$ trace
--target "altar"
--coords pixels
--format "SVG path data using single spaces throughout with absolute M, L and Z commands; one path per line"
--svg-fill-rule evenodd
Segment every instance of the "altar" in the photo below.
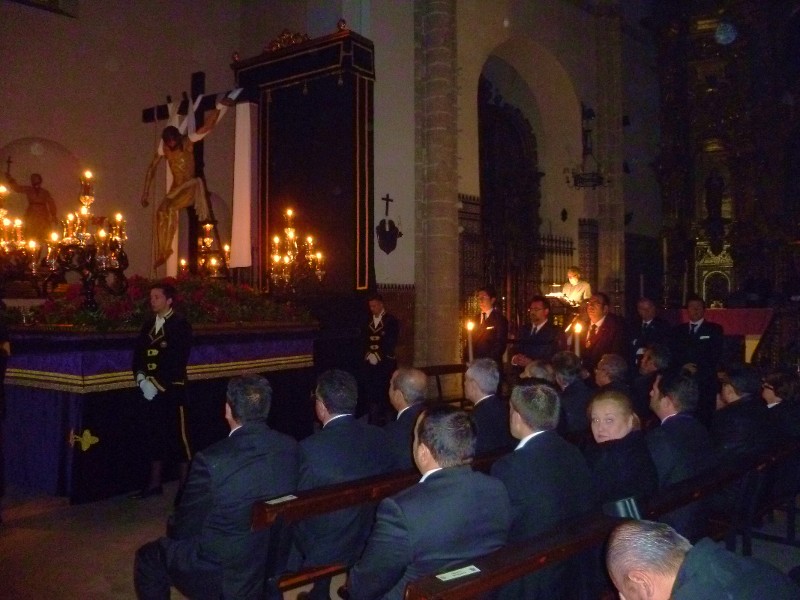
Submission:
M 136 489 L 145 479 L 149 464 L 142 454 L 138 404 L 144 402 L 134 383 L 131 372 L 132 350 L 137 333 L 92 333 L 53 328 L 47 331 L 21 327 L 11 330 L 12 350 L 6 377 L 6 417 L 3 423 L 6 483 L 51 494 L 68 496 L 73 503 L 97 500 Z M 311 433 L 314 420 L 310 392 L 314 385 L 313 356 L 316 326 L 272 324 L 268 326 L 245 324 L 235 327 L 196 327 L 188 369 L 188 418 L 190 431 L 200 449 L 221 438 L 229 432 L 224 417 L 225 390 L 229 377 L 245 373 L 266 374 L 274 390 L 270 425 L 299 439 Z

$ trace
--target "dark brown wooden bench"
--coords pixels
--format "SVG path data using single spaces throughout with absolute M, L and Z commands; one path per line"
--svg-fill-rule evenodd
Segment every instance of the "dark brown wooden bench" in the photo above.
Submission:
M 278 554 L 284 551 L 280 546 L 287 543 L 286 533 L 288 525 L 303 519 L 362 504 L 379 501 L 417 483 L 421 476 L 415 468 L 334 485 L 322 487 L 276 498 L 266 499 L 255 503 L 252 508 L 251 525 L 253 531 L 273 526 L 276 535 L 271 538 L 271 555 Z M 348 565 L 334 564 L 310 568 L 300 571 L 281 575 L 275 583 L 281 592 L 309 584 L 321 579 L 346 571 Z M 488 473 L 494 461 L 505 454 L 501 452 L 476 458 L 472 462 L 473 469 Z
M 572 557 L 602 544 L 612 529 L 620 519 L 603 515 L 590 515 L 525 542 L 507 546 L 488 555 L 455 566 L 447 572 L 474 566 L 481 571 L 443 582 L 438 576 L 442 573 L 433 574 L 409 583 L 406 592 L 405 600 L 462 600 L 480 597 L 488 592 L 534 572 L 554 562 Z M 640 511 L 644 518 L 654 520 L 671 511 L 711 496 L 733 482 L 753 472 L 760 472 L 774 467 L 796 455 L 799 450 L 795 444 L 770 452 L 759 459 L 735 466 L 715 469 L 669 487 L 662 491 Z
M 438 402 L 457 403 L 461 409 L 467 409 L 469 403 L 465 400 L 464 383 L 464 376 L 467 366 L 462 363 L 457 363 L 453 364 L 444 364 L 421 367 L 419 369 L 429 377 L 434 377 L 436 384 Z M 448 376 L 456 376 L 460 378 L 460 383 L 461 395 L 456 397 L 446 397 L 443 392 L 442 378 Z

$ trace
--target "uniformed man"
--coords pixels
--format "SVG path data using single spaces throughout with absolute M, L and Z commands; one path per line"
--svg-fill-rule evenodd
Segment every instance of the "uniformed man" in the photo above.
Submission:
M 185 482 L 192 454 L 186 423 L 186 369 L 191 347 L 192 330 L 190 325 L 185 319 L 174 312 L 172 306 L 175 296 L 175 288 L 169 284 L 159 283 L 150 287 L 150 306 L 154 314 L 146 320 L 137 339 L 133 361 L 133 371 L 144 405 L 145 429 L 142 433 L 151 463 L 149 479 L 146 486 L 129 497 L 139 499 L 162 494 L 162 469 L 164 461 L 173 461 L 179 464 L 179 496 Z
M 368 299 L 370 317 L 363 330 L 362 337 L 364 343 L 362 367 L 362 386 L 363 398 L 360 398 L 360 413 L 368 412 L 370 423 L 381 425 L 391 420 L 393 410 L 389 403 L 388 392 L 390 379 L 397 367 L 395 351 L 399 335 L 399 320 L 385 311 L 382 295 L 373 292 Z

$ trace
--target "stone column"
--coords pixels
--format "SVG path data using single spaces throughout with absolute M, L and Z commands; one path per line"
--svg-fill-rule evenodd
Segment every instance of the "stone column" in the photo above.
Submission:
M 622 39 L 621 20 L 617 0 L 604 0 L 597 5 L 596 29 L 597 39 L 596 57 L 597 99 L 596 156 L 605 174 L 610 180 L 610 184 L 597 189 L 599 236 L 598 275 L 599 290 L 608 293 L 614 305 L 622 304 L 620 310 L 624 312 L 625 268 L 625 242 L 624 219 L 625 213 L 622 164 L 624 160 L 622 113 L 623 90 L 622 69 Z
M 414 8 L 415 30 L 415 197 L 415 274 L 416 296 L 415 321 L 415 364 L 420 366 L 456 362 L 460 359 L 458 295 L 459 267 L 458 256 L 457 161 L 457 128 L 456 9 L 455 0 L 415 0 Z

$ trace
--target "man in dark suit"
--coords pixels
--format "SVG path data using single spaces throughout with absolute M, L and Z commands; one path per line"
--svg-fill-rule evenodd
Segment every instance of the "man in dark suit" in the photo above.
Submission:
M 716 396 L 719 389 L 717 378 L 717 368 L 722 358 L 723 344 L 723 328 L 719 325 L 705 320 L 705 302 L 698 296 L 692 296 L 687 300 L 686 309 L 690 322 L 675 326 L 671 331 L 670 347 L 674 364 L 683 368 L 695 376 L 699 387 L 699 398 L 697 414 L 701 421 L 708 426 L 715 409 Z
M 315 406 L 316 416 L 322 424 L 322 430 L 301 441 L 300 491 L 364 478 L 388 472 L 396 468 L 385 431 L 356 419 L 354 413 L 357 401 L 357 384 L 353 376 L 341 370 L 329 370 L 318 376 L 315 394 Z M 360 554 L 374 518 L 374 506 L 369 504 L 345 509 L 307 519 L 297 524 L 294 534 L 294 547 L 290 562 L 293 569 L 335 563 L 353 564 Z M 316 583 L 309 594 L 309 598 L 329 598 L 330 579 Z
M 258 375 L 232 378 L 228 385 L 225 417 L 231 429 L 229 436 L 195 455 L 183 495 L 172 520 L 169 535 L 144 545 L 137 551 L 134 568 L 134 581 L 137 597 L 144 600 L 162 600 L 170 597 L 170 587 L 174 586 L 185 596 L 195 598 L 223 598 L 262 599 L 270 529 L 251 533 L 250 527 L 252 504 L 259 499 L 292 493 L 296 490 L 299 465 L 299 447 L 293 439 L 268 428 L 266 422 L 270 407 L 272 391 L 267 380 Z
M 565 441 L 555 432 L 560 410 L 560 400 L 554 388 L 545 384 L 536 384 L 528 386 L 516 386 L 512 392 L 510 403 L 510 429 L 515 438 L 520 441 L 514 452 L 501 458 L 492 465 L 491 474 L 505 483 L 511 500 L 512 516 L 511 541 L 523 540 L 545 532 L 568 520 L 588 511 L 592 506 L 592 488 L 590 472 L 584 458 L 575 446 Z M 521 598 L 570 598 L 575 591 L 569 584 L 568 576 L 573 570 L 571 565 L 559 564 L 524 579 L 506 592 Z
M 740 556 L 726 550 L 710 539 L 704 539 L 693 545 L 667 525 L 648 521 L 625 521 L 612 532 L 607 546 L 606 561 L 611 579 L 622 597 L 630 599 L 645 598 L 652 600 L 694 600 L 732 598 L 743 600 L 769 599 L 774 600 L 793 600 L 800 597 L 800 588 L 775 567 L 759 560 Z
M 397 418 L 383 427 L 389 439 L 389 446 L 395 457 L 395 463 L 398 469 L 410 469 L 414 467 L 412 451 L 413 432 L 416 421 L 425 404 L 425 396 L 427 388 L 427 375 L 418 369 L 400 368 L 392 376 L 389 389 L 389 395 L 390 403 L 397 412 Z
M 133 357 L 133 374 L 141 393 L 144 424 L 143 431 L 144 447 L 150 458 L 150 472 L 148 480 L 141 490 L 131 495 L 134 500 L 163 494 L 162 481 L 163 462 L 173 462 L 179 464 L 179 487 L 176 502 L 177 506 L 188 472 L 188 464 L 192 458 L 191 437 L 187 425 L 185 388 L 187 379 L 186 370 L 192 344 L 192 330 L 188 321 L 174 312 L 172 305 L 176 294 L 175 288 L 171 284 L 157 283 L 150 287 L 150 306 L 153 313 L 144 323 L 137 339 Z
M 508 335 L 508 323 L 505 317 L 496 307 L 496 293 L 493 287 L 487 286 L 481 288 L 475 293 L 481 311 L 477 319 L 478 323 L 472 333 L 473 343 L 473 359 L 490 358 L 496 362 L 500 369 L 502 365 L 502 358 L 505 353 Z
M 724 375 L 720 395 L 720 406 L 713 416 L 710 431 L 713 442 L 719 461 L 736 461 L 757 456 L 767 450 L 771 444 L 775 434 L 769 430 L 769 410 L 760 395 L 761 389 L 760 377 L 754 368 L 747 366 L 729 369 Z
M 660 425 L 647 433 L 645 440 L 658 473 L 660 489 L 690 478 L 710 469 L 717 463 L 708 429 L 694 416 L 698 393 L 697 385 L 693 378 L 676 370 L 669 370 L 657 376 L 650 394 L 650 407 L 660 421 Z M 705 504 L 698 502 L 663 515 L 662 519 L 690 540 L 696 540 L 705 535 Z
M 528 312 L 531 323 L 520 330 L 517 344 L 512 352 L 511 365 L 523 368 L 534 360 L 541 359 L 550 361 L 555 353 L 564 350 L 566 346 L 566 338 L 564 332 L 549 320 L 549 303 L 544 296 L 535 296 L 530 300 Z
M 592 396 L 592 391 L 582 379 L 583 368 L 580 359 L 573 352 L 563 351 L 555 355 L 552 362 L 555 373 L 556 383 L 560 389 L 560 396 L 563 418 L 563 423 L 559 423 L 559 431 L 567 433 L 576 433 L 588 431 L 589 425 L 587 410 L 588 404 Z
M 513 439 L 509 430 L 508 413 L 508 403 L 495 393 L 499 382 L 499 375 L 497 363 L 489 358 L 482 358 L 472 362 L 467 369 L 464 382 L 465 398 L 473 404 L 472 417 L 477 429 L 476 455 L 480 456 L 495 451 L 512 447 Z
M 655 414 L 650 407 L 650 395 L 657 377 L 671 366 L 671 354 L 669 348 L 665 344 L 651 343 L 645 348 L 638 365 L 638 375 L 632 380 L 630 397 L 635 411 L 640 419 L 643 431 L 649 429 L 651 425 L 655 426 Z
M 637 310 L 639 317 L 639 322 L 635 324 L 630 333 L 631 341 L 631 352 L 630 356 L 632 365 L 638 365 L 641 360 L 647 346 L 654 343 L 663 344 L 669 343 L 670 324 L 664 319 L 656 315 L 656 305 L 650 298 L 642 297 L 637 304 Z
M 508 495 L 502 483 L 491 477 L 473 470 L 467 465 L 474 455 L 475 441 L 475 426 L 466 413 L 448 406 L 425 409 L 416 424 L 413 448 L 415 463 L 423 476 L 419 483 L 380 503 L 374 527 L 362 556 L 349 573 L 349 591 L 351 600 L 402 600 L 407 583 L 428 574 L 446 570 L 457 563 L 492 552 L 505 544 L 511 522 L 511 515 Z
M 581 355 L 584 368 L 593 375 L 594 370 L 604 354 L 615 354 L 626 357 L 628 347 L 624 319 L 610 312 L 610 300 L 606 294 L 599 292 L 592 295 L 587 304 L 587 314 L 590 320 L 585 335 L 581 340 Z
M 386 312 L 382 296 L 376 293 L 369 295 L 368 303 L 370 316 L 362 331 L 363 351 L 361 386 L 361 395 L 358 414 L 368 414 L 371 423 L 380 425 L 390 420 L 392 411 L 388 403 L 388 390 L 390 377 L 397 367 L 395 351 L 399 336 L 399 322 L 396 317 Z

